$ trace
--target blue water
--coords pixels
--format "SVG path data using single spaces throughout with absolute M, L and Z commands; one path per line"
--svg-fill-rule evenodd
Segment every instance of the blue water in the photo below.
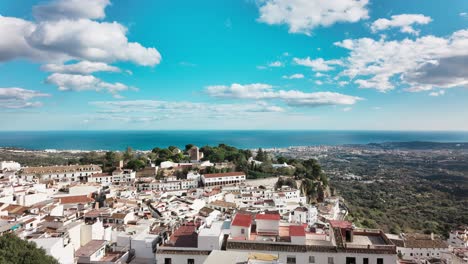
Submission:
M 297 146 L 359 144 L 389 142 L 423 141 L 444 142 L 468 142 L 468 132 L 415 132 L 393 131 L 36 131 L 34 132 L 0 132 L 0 147 L 13 147 L 38 150 L 47 149 L 82 150 L 123 150 L 128 146 L 138 150 L 149 150 L 155 147 L 166 147 L 171 145 L 182 147 L 189 143 L 201 146 L 223 143 L 241 148 L 264 148 Z

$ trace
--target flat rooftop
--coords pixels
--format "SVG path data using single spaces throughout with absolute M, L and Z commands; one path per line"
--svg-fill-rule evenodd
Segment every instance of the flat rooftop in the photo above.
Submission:
M 368 235 L 364 234 L 360 234 L 358 235 L 354 235 L 353 238 L 353 242 L 345 242 L 349 245 L 387 245 L 387 244 L 383 238 L 379 235 L 374 235 L 372 234 Z

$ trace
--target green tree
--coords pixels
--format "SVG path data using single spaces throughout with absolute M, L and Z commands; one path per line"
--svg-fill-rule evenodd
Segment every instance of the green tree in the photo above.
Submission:
M 255 158 L 258 162 L 259 161 L 263 162 L 267 160 L 267 153 L 262 150 L 262 148 L 259 148 L 257 152 L 257 154 Z
M 185 150 L 186 152 L 192 148 L 193 147 L 195 146 L 192 144 L 188 144 L 186 145 L 185 146 Z
M 145 167 L 146 163 L 143 161 L 139 159 L 132 159 L 127 163 L 125 167 L 132 170 L 137 171 Z
M 131 147 L 127 147 L 125 151 L 124 152 L 123 156 L 124 160 L 128 161 L 132 159 L 133 159 L 134 155 L 133 150 Z
M 46 254 L 45 250 L 37 247 L 35 243 L 26 241 L 19 238 L 13 234 L 6 234 L 1 236 L 0 237 L 0 263 L 19 264 L 58 264 L 59 262 L 52 257 L 47 255 Z

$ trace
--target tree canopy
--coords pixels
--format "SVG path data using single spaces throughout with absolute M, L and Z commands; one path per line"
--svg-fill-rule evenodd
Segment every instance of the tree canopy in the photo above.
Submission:
M 13 234 L 6 234 L 1 236 L 0 237 L 0 264 L 8 263 L 11 264 L 58 264 L 59 262 L 52 257 L 46 254 L 45 250 L 37 247 L 35 243 L 26 241 L 21 239 Z

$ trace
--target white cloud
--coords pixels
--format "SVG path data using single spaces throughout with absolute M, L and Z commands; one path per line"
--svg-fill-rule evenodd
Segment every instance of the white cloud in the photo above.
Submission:
M 315 71 L 330 71 L 336 69 L 331 65 L 342 65 L 342 62 L 339 60 L 325 60 L 322 58 L 313 59 L 313 60 L 309 57 L 301 59 L 302 58 L 294 58 L 293 60 L 296 64 L 308 67 Z
M 468 13 L 466 12 L 462 12 L 458 14 L 460 15 L 458 16 L 466 18 L 468 17 Z
M 106 91 L 110 93 L 115 95 L 122 91 L 130 90 L 130 87 L 121 83 L 108 83 L 101 80 L 91 75 L 67 74 L 55 73 L 51 75 L 46 79 L 46 83 L 52 84 L 58 86 L 59 90 L 64 91 L 90 91 L 88 90 L 97 91 Z
M 84 19 L 78 20 L 63 20 L 46 22 L 38 24 L 35 30 L 30 34 L 25 36 L 29 44 L 35 48 L 43 50 L 50 50 L 74 58 L 86 60 L 107 62 L 120 61 L 129 61 L 144 66 L 153 66 L 160 63 L 161 57 L 158 51 L 153 48 L 145 48 L 141 44 L 134 42 L 129 42 L 126 36 L 127 30 L 124 26 L 116 22 L 111 23 L 105 22 L 100 22 Z
M 338 84 L 340 87 L 346 86 L 346 85 L 350 83 L 346 81 L 339 81 Z
M 343 22 L 356 22 L 362 19 L 368 18 L 368 11 L 366 7 L 368 0 L 344 0 L 336 1 L 314 0 L 259 0 L 259 8 L 260 16 L 258 20 L 271 25 L 277 25 L 284 24 L 288 25 L 290 33 L 301 33 L 309 35 L 314 28 L 321 26 L 330 26 L 336 23 Z
M 345 112 L 348 112 L 352 110 L 354 108 L 350 107 L 345 107 L 347 108 L 343 108 L 344 113 Z
M 324 74 L 320 72 L 317 72 L 315 75 L 315 77 L 324 77 L 329 75 L 325 74 Z
M 91 19 L 101 19 L 105 18 L 105 8 L 110 4 L 110 0 L 55 0 L 45 4 L 41 4 L 33 7 L 33 13 L 36 19 L 41 20 L 47 20 L 76 19 L 86 18 Z
M 323 82 L 319 80 L 317 80 L 316 79 L 315 84 L 319 85 L 323 85 Z
M 352 105 L 363 98 L 331 92 L 323 92 L 307 93 L 295 90 L 274 90 L 271 85 L 258 83 L 256 84 L 250 84 L 244 85 L 235 83 L 229 86 L 221 85 L 208 86 L 205 91 L 212 97 L 238 99 L 253 99 L 262 100 L 275 99 L 283 101 L 288 104 L 294 106 L 312 106 L 310 107 L 325 105 Z
M 47 64 L 42 66 L 41 69 L 45 71 L 59 73 L 85 74 L 89 74 L 97 72 L 121 72 L 121 70 L 117 67 L 109 65 L 105 63 L 99 62 L 82 61 L 74 64 Z
M 305 75 L 301 74 L 295 73 L 297 74 L 288 75 L 290 76 L 286 75 L 283 75 L 282 78 L 285 79 L 302 79 L 305 77 L 303 76 Z
M 161 56 L 155 48 L 146 48 L 136 42 L 129 42 L 126 36 L 127 28 L 116 22 L 99 22 L 88 19 L 83 15 L 51 21 L 47 16 L 40 17 L 46 20 L 34 22 L 18 18 L 0 16 L 0 31 L 5 37 L 0 38 L 0 61 L 4 61 L 22 58 L 45 62 L 63 62 L 71 60 L 84 60 L 104 62 L 127 61 L 146 66 L 153 66 L 160 63 Z M 57 8 L 65 13 L 70 13 L 68 9 L 60 9 L 61 5 L 77 6 L 83 3 L 83 8 L 92 3 L 99 5 L 107 1 L 95 0 L 73 1 L 55 1 L 50 5 L 40 6 L 39 10 L 51 8 Z M 96 14 L 87 17 L 101 17 Z
M 49 94 L 43 93 L 37 91 L 14 87 L 9 88 L 0 88 L 0 108 L 11 109 L 15 109 L 37 107 L 42 106 L 42 103 L 37 101 L 30 101 L 39 97 L 49 97 Z
M 443 90 L 438 91 L 429 93 L 429 97 L 430 96 L 436 97 L 441 96 L 445 94 L 445 91 Z
M 432 20 L 430 17 L 419 14 L 403 14 L 399 15 L 393 15 L 390 20 L 383 18 L 377 20 L 373 22 L 370 29 L 374 32 L 385 30 L 389 28 L 396 27 L 400 28 L 400 32 L 418 35 L 419 31 L 415 30 L 413 27 L 414 24 L 418 24 L 422 25 L 430 23 Z
M 283 65 L 283 63 L 279 61 L 275 61 L 270 63 L 267 65 L 270 67 L 282 67 Z
M 147 122 L 166 119 L 190 119 L 195 117 L 223 118 L 244 118 L 250 116 L 256 116 L 264 114 L 274 114 L 285 112 L 284 108 L 261 101 L 256 103 L 246 104 L 224 104 L 202 103 L 183 101 L 137 100 L 129 100 L 125 101 L 100 101 L 90 102 L 89 104 L 98 108 L 99 117 L 103 119 L 111 119 L 129 122 Z
M 406 39 L 398 41 L 375 40 L 368 38 L 342 40 L 334 44 L 350 51 L 349 56 L 343 60 L 345 69 L 341 74 L 349 77 L 362 88 L 371 88 L 384 92 L 394 89 L 396 80 L 409 87 L 408 91 L 417 91 L 430 90 L 434 88 L 449 88 L 468 85 L 468 66 L 465 62 L 468 55 L 468 30 L 461 30 L 455 32 L 447 38 L 428 36 L 421 37 L 414 40 Z

